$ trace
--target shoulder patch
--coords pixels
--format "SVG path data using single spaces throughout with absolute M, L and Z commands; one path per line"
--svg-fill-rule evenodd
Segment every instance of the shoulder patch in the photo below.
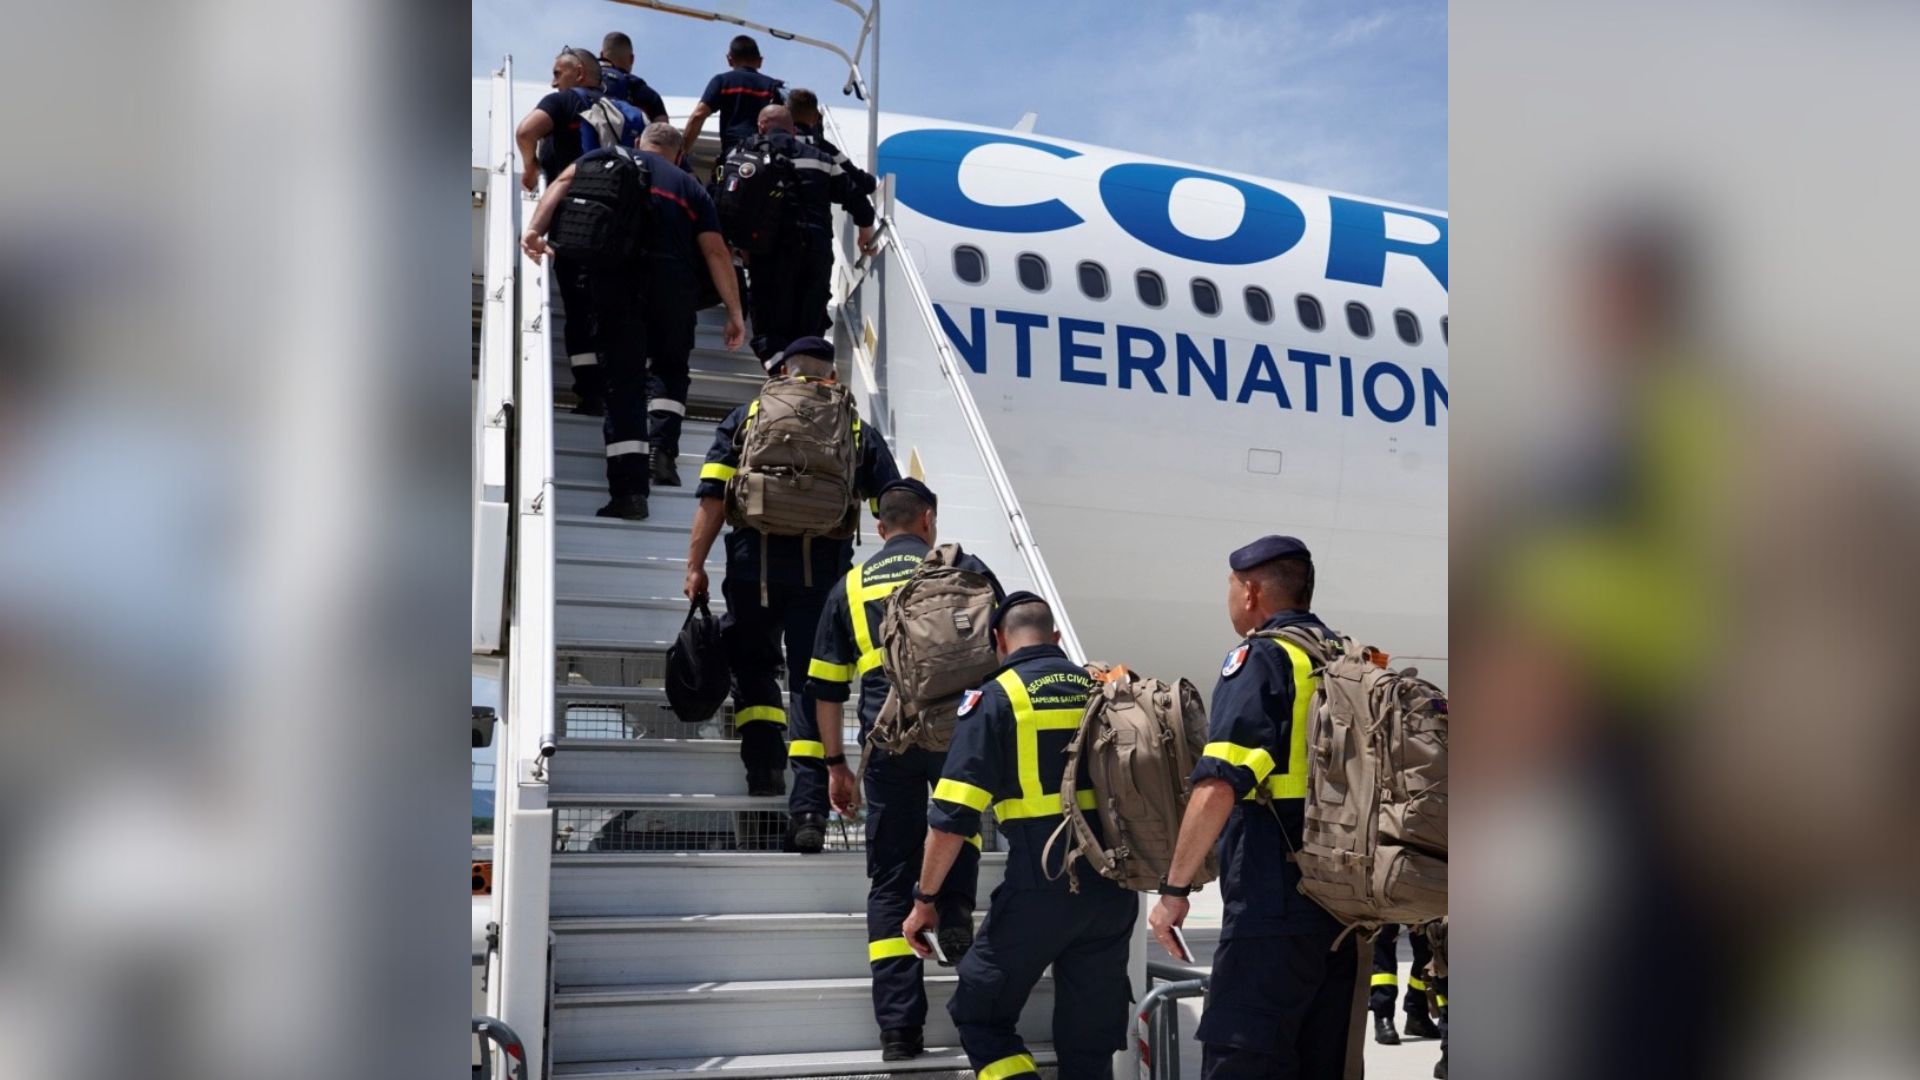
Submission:
M 1223 664 L 1221 673 L 1222 677 L 1231 677 L 1243 668 L 1251 647 L 1249 643 L 1243 643 L 1228 654 Z
M 964 692 L 960 700 L 957 711 L 957 716 L 963 717 L 969 714 L 978 704 L 984 696 L 982 690 L 974 689 Z

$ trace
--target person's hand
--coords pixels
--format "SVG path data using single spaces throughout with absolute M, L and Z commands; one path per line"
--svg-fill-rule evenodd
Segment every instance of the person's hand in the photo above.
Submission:
M 683 588 L 683 594 L 691 601 L 696 601 L 708 594 L 709 586 L 708 575 L 703 566 L 689 566 L 686 572 Z
M 521 241 L 522 250 L 531 258 L 537 262 L 545 256 L 549 249 L 543 237 L 530 228 L 524 234 Z
M 529 161 L 525 166 L 522 173 L 521 182 L 524 190 L 530 193 L 535 191 L 537 187 L 539 172 L 537 161 Z
M 874 254 L 875 248 L 873 243 L 876 230 L 873 226 L 859 227 L 857 240 L 859 250 L 865 255 L 870 256 Z
M 1182 954 L 1172 929 L 1181 926 L 1190 909 L 1190 902 L 1186 898 L 1162 896 L 1150 912 L 1149 925 L 1155 937 L 1172 957 L 1184 963 L 1190 963 L 1193 959 Z
M 934 929 L 937 923 L 937 916 L 932 904 L 916 901 L 912 909 L 902 926 L 902 934 L 916 954 L 924 959 L 932 957 L 932 950 L 919 936 L 924 932 Z
M 845 817 L 851 818 L 858 809 L 860 804 L 855 775 L 847 765 L 843 763 L 829 766 L 829 800 L 832 807 Z
M 723 335 L 723 341 L 726 348 L 731 351 L 738 350 L 744 343 L 746 339 L 746 328 L 739 312 L 729 312 Z

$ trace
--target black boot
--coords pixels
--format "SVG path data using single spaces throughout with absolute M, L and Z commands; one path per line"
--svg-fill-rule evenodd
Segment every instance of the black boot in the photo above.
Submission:
M 881 1031 L 882 1061 L 898 1061 L 911 1060 L 924 1052 L 923 1031 L 921 1027 L 904 1028 Z
M 1374 1037 L 1377 1044 L 1390 1046 L 1401 1044 L 1401 1037 L 1395 1029 L 1391 1016 L 1376 1016 L 1374 1023 Z
M 1434 1070 L 1433 1075 L 1437 1080 L 1446 1080 L 1447 1076 L 1447 1055 L 1444 1045 L 1442 1055 L 1437 1063 Z
M 825 820 L 823 815 L 815 813 L 802 813 L 794 816 L 789 837 L 790 845 L 793 851 L 806 854 L 820 853 L 824 849 L 825 833 Z
M 1441 1037 L 1441 1032 L 1430 1016 L 1423 1012 L 1408 1011 L 1405 1016 L 1404 1026 L 1407 1036 L 1433 1039 Z
M 596 516 L 636 521 L 647 519 L 650 514 L 646 497 L 637 495 L 617 496 L 596 512 Z
M 941 927 L 937 932 L 937 939 L 947 958 L 947 962 L 943 966 L 956 966 L 970 948 L 974 937 L 972 914 L 969 909 L 962 920 Z
M 759 797 L 784 796 L 786 792 L 784 768 L 775 768 L 761 769 L 749 768 L 747 771 L 748 795 Z
M 660 448 L 656 448 L 651 456 L 651 479 L 653 484 L 657 486 L 680 487 L 682 483 L 675 461 L 675 455 L 662 452 Z

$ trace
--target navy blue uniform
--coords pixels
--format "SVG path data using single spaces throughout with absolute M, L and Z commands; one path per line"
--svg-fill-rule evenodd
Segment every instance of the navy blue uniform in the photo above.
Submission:
M 567 350 L 575 395 L 584 401 L 599 401 L 604 391 L 604 381 L 595 344 L 597 329 L 586 268 L 575 260 L 555 254 L 553 272 L 564 312 L 563 341 Z M 552 131 L 539 141 L 535 157 L 549 185 L 590 146 L 591 132 L 580 116 L 601 94 L 585 87 L 546 94 L 535 106 L 552 120 Z
M 1034 985 L 1051 964 L 1055 987 L 1053 1034 L 1061 1080 L 1110 1079 L 1112 1054 L 1124 1048 L 1132 989 L 1125 970 L 1139 906 L 1137 895 L 1085 869 L 1078 874 L 1079 893 L 1071 893 L 1066 875 L 1051 881 L 1068 844 L 1057 845 L 1052 864 L 1043 864 L 1046 841 L 1063 820 L 1059 792 L 1066 746 L 1078 726 L 1094 681 L 1056 645 L 1034 645 L 1013 652 L 1001 670 L 964 704 L 928 819 L 931 828 L 970 837 L 979 830 L 983 811 L 990 805 L 1008 848 L 1005 880 L 992 893 L 988 914 L 972 947 L 958 965 L 959 985 L 948 1007 L 972 1066 L 983 1077 L 1001 1080 L 1039 1075 L 1015 1025 Z M 1096 804 L 1083 761 L 1077 787 L 1079 806 L 1091 812 Z
M 1370 987 L 1370 1010 L 1376 1017 L 1390 1019 L 1398 992 L 1397 940 L 1401 928 L 1396 924 L 1388 924 L 1382 928 L 1376 939 Z M 1425 933 L 1415 931 L 1408 934 L 1412 953 L 1412 965 L 1405 998 L 1405 1011 L 1408 1017 L 1430 1018 L 1430 995 L 1432 990 L 1424 974 L 1432 955 Z
M 667 110 L 661 97 L 640 76 L 623 71 L 603 58 L 600 62 L 601 86 L 603 93 L 639 108 L 649 122 L 653 122 L 667 119 Z
M 1310 661 L 1298 647 L 1255 636 L 1229 652 L 1209 710 L 1209 740 L 1191 778 L 1226 780 L 1240 798 L 1223 832 L 1219 848 L 1224 919 L 1204 1016 L 1195 1036 L 1204 1044 L 1203 1076 L 1210 1080 L 1249 1077 L 1339 1078 L 1343 1073 L 1357 962 L 1354 947 L 1330 951 L 1342 928 L 1328 912 L 1298 891 L 1300 872 L 1287 855 L 1300 846 L 1307 778 L 1307 709 L 1315 684 Z M 1325 630 L 1315 615 L 1292 609 L 1275 615 L 1261 630 L 1300 625 Z M 1254 802 L 1256 785 L 1264 785 L 1272 798 L 1271 807 Z
M 762 74 L 752 68 L 735 68 L 712 77 L 699 100 L 718 115 L 722 145 L 722 158 L 738 142 L 756 133 L 759 113 L 767 104 L 785 104 L 782 81 Z
M 778 774 L 789 753 L 780 729 L 787 728 L 802 754 L 794 759 L 794 784 L 789 795 L 789 812 L 826 815 L 828 808 L 813 699 L 807 683 L 815 639 L 828 593 L 839 585 L 852 564 L 853 541 L 816 537 L 807 545 L 800 536 L 765 536 L 766 588 L 762 603 L 762 533 L 747 527 L 731 527 L 725 536 L 726 568 L 721 590 L 728 608 L 720 623 L 732 673 L 735 722 L 741 741 L 741 757 L 750 774 Z M 740 462 L 737 441 L 748 418 L 749 405 L 737 406 L 719 426 L 701 471 L 696 497 L 721 499 Z M 859 455 L 854 487 L 859 498 L 871 499 L 900 473 L 881 433 L 856 419 L 853 433 Z M 783 647 L 791 708 L 783 706 L 776 670 L 782 667 Z
M 832 205 L 841 205 L 859 226 L 871 226 L 875 219 L 874 208 L 854 177 L 825 152 L 786 132 L 774 131 L 763 136 L 775 150 L 792 160 L 798 197 L 792 201 L 790 232 L 770 251 L 753 256 L 749 269 L 752 284 L 754 352 L 764 360 L 780 353 L 793 339 L 819 333 L 830 324 L 827 312 L 833 262 Z
M 920 959 L 899 931 L 912 906 L 912 890 L 923 858 L 929 788 L 939 781 L 947 754 L 916 747 L 897 754 L 871 747 L 862 770 L 867 842 L 869 950 L 876 1020 L 881 1031 L 923 1026 L 927 1009 Z M 904 533 L 891 537 L 874 556 L 852 570 L 826 600 L 809 669 L 810 690 L 817 701 L 846 702 L 857 679 L 860 738 L 865 744 L 890 686 L 881 665 L 878 629 L 890 595 L 909 580 L 931 549 L 920 537 Z M 970 925 L 976 896 L 979 839 L 977 833 L 947 876 L 937 907 L 942 926 Z M 957 566 L 992 577 L 991 571 L 978 559 L 962 553 Z M 788 751 L 798 770 L 801 750 L 795 742 Z M 996 599 L 1004 594 L 995 580 Z
M 700 232 L 718 232 L 717 212 L 703 187 L 661 155 L 634 150 L 651 172 L 647 247 L 626 267 L 597 267 L 585 276 L 595 314 L 595 350 L 605 411 L 603 425 L 610 495 L 648 495 L 650 454 L 657 444 L 665 453 L 678 453 L 679 424 L 683 417 L 698 291 L 689 258 Z M 576 171 L 608 160 L 614 150 L 592 150 L 577 159 Z M 649 391 L 658 396 L 650 411 Z

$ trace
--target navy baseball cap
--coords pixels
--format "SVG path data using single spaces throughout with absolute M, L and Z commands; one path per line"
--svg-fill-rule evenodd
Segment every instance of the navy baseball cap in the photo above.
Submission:
M 1271 561 L 1290 558 L 1311 561 L 1311 554 L 1303 542 L 1294 537 L 1275 535 L 1270 535 L 1254 541 L 1234 551 L 1229 558 L 1230 568 L 1235 571 L 1247 571 Z
M 1023 590 L 1008 594 L 996 609 L 990 621 L 990 630 L 997 632 L 1005 616 L 1015 607 L 1031 603 L 1046 603 L 1045 598 L 1032 592 Z
M 938 507 L 938 498 L 929 487 L 920 480 L 910 477 L 902 477 L 883 486 L 877 495 L 884 497 L 889 491 L 900 490 L 908 491 L 926 503 L 936 511 Z

